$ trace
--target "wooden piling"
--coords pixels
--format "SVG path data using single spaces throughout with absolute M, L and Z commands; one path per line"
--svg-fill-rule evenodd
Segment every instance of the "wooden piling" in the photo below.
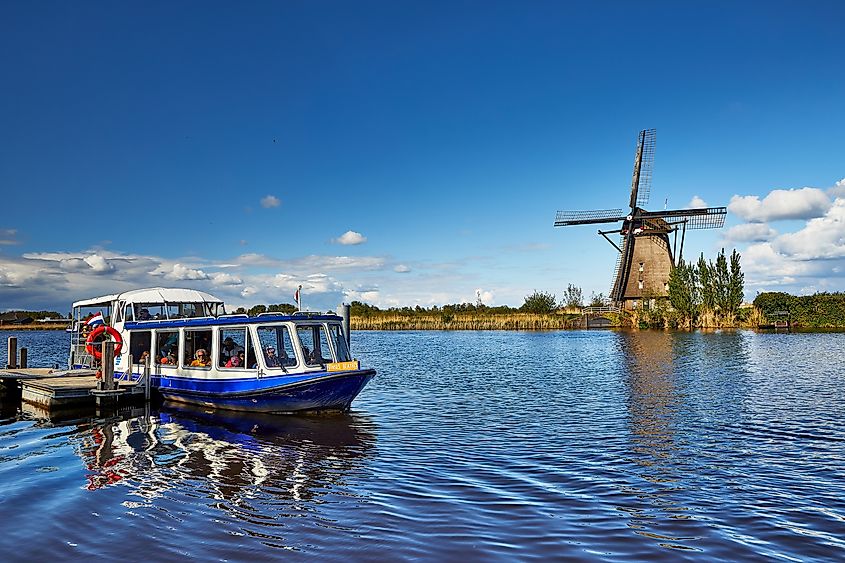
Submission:
M 8 337 L 7 362 L 6 369 L 13 369 L 17 368 L 17 337 Z
M 109 339 L 102 342 L 102 359 L 101 357 L 102 374 L 103 390 L 114 390 L 114 351 L 115 343 Z
M 150 400 L 151 384 L 151 379 L 150 360 L 149 356 L 146 356 L 143 368 L 145 397 L 146 402 Z
M 20 358 L 19 367 L 22 369 L 26 369 L 28 366 L 28 351 L 26 347 L 20 347 Z

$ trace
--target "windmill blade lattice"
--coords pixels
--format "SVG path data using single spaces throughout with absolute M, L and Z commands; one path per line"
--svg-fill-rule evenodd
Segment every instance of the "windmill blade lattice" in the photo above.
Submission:
M 637 152 L 635 158 L 634 169 L 632 183 L 632 193 L 636 197 L 632 197 L 631 206 L 641 207 L 647 204 L 649 200 L 652 180 L 656 139 L 656 129 L 648 129 L 640 132 L 638 142 Z
M 588 224 L 605 223 L 624 220 L 626 216 L 622 209 L 605 209 L 601 210 L 565 211 L 557 211 L 554 226 L 562 226 Z
M 712 208 L 704 208 L 677 210 L 671 210 L 659 212 L 643 212 L 642 217 L 650 219 L 659 218 L 664 220 L 671 225 L 680 226 L 685 224 L 686 229 L 705 229 L 720 228 L 724 226 L 727 211 L 725 207 L 714 207 Z

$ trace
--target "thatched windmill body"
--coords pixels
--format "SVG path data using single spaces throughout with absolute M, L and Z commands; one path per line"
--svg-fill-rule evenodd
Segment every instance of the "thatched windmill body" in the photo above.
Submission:
M 667 296 L 669 275 L 677 260 L 681 260 L 686 229 L 698 229 L 719 228 L 723 226 L 726 214 L 726 207 L 716 207 L 651 211 L 643 210 L 649 199 L 654 158 L 655 129 L 640 131 L 635 159 L 628 214 L 621 209 L 611 209 L 580 211 L 558 211 L 554 225 L 559 226 L 612 223 L 622 222 L 620 229 L 597 231 L 619 251 L 610 298 L 615 305 L 630 309 L 637 308 L 644 299 L 663 297 Z M 609 238 L 608 234 L 620 234 L 619 245 Z

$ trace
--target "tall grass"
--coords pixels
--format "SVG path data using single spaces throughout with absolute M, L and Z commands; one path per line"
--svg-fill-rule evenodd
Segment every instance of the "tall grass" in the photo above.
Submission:
M 580 315 L 514 313 L 497 315 L 483 315 L 471 313 L 442 314 L 438 315 L 390 313 L 386 314 L 361 316 L 352 316 L 350 320 L 352 330 L 546 330 L 572 328 L 578 328 L 580 321 Z

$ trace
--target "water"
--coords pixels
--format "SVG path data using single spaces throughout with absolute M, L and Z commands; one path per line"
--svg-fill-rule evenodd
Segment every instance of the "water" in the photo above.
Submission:
M 380 371 L 346 415 L 313 417 L 224 416 L 165 405 L 143 417 L 48 422 L 30 407 L 8 413 L 0 425 L 0 549 L 6 560 L 44 560 L 50 558 L 116 558 L 228 560 L 267 558 L 350 560 L 555 559 L 598 560 L 842 560 L 845 546 L 845 375 L 845 334 L 792 334 L 573 331 L 567 332 L 360 332 L 352 337 L 355 355 Z M 54 350 L 49 361 L 63 361 L 66 346 L 64 333 L 21 333 L 20 344 Z

